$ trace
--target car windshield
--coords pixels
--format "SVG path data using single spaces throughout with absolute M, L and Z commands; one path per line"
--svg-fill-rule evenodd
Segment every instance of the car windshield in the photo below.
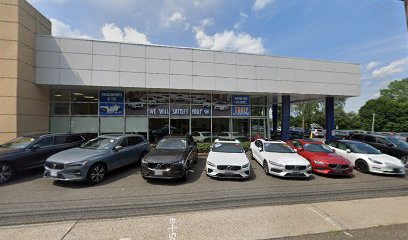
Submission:
M 186 145 L 186 141 L 185 139 L 173 138 L 169 138 L 167 139 L 163 139 L 160 141 L 158 143 L 156 147 L 158 149 L 181 149 L 179 150 L 185 149 Z
M 322 144 L 305 144 L 304 147 L 304 149 L 310 152 L 316 152 L 327 153 L 331 153 L 333 152 L 331 148 L 326 145 Z
M 235 153 L 242 153 L 244 152 L 241 145 L 238 143 L 222 143 L 218 142 L 214 144 L 212 150 L 214 152 Z
M 265 143 L 265 151 L 268 152 L 286 153 L 294 153 L 294 152 L 288 145 L 279 143 Z
M 0 145 L 0 147 L 10 148 L 15 149 L 22 149 L 28 147 L 31 143 L 35 141 L 35 138 L 29 137 L 21 137 L 17 138 L 5 143 L 5 144 Z
M 352 143 L 348 143 L 349 146 L 351 151 L 355 153 L 372 154 L 381 154 L 381 152 L 375 148 L 370 145 L 364 143 L 354 142 Z
M 96 138 L 89 141 L 80 147 L 82 148 L 98 150 L 108 150 L 114 147 L 117 141 L 113 138 L 99 137 L 100 138 Z
M 388 137 L 387 139 L 396 145 L 397 147 L 402 148 L 408 148 L 408 143 L 404 141 L 397 137 Z

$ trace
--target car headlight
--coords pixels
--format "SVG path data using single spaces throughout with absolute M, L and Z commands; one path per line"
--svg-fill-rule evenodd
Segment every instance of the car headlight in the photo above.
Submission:
M 268 160 L 269 164 L 280 167 L 284 167 L 284 165 L 274 162 L 270 160 L 269 161 Z
M 243 164 L 242 168 L 248 168 L 249 167 L 249 163 L 244 165 Z
M 311 168 L 311 166 L 312 165 L 308 164 L 307 163 L 306 168 Z
M 179 160 L 173 163 L 172 165 L 184 165 L 184 160 L 182 159 L 183 160 Z
M 207 161 L 207 165 L 214 167 L 216 167 L 216 165 L 211 162 Z
M 383 164 L 383 163 L 374 159 L 370 158 L 367 159 L 370 160 L 372 162 L 376 164 Z
M 71 167 L 81 167 L 85 165 L 88 161 L 79 161 L 81 162 L 77 162 L 66 164 L 64 165 Z
M 321 161 L 315 160 L 314 159 L 314 163 L 320 165 L 325 165 L 325 163 Z

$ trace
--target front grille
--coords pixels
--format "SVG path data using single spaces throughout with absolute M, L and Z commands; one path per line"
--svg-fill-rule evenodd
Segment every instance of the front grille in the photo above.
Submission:
M 170 164 L 166 163 L 148 163 L 148 168 L 153 169 L 168 169 L 170 168 Z
M 225 170 L 236 171 L 241 170 L 241 166 L 234 166 L 224 165 L 221 165 L 217 166 L 217 169 L 220 170 Z
M 285 166 L 285 169 L 290 170 L 305 170 L 306 168 L 306 166 L 292 165 L 289 165 Z
M 287 177 L 304 177 L 307 176 L 303 173 L 298 174 L 292 173 L 288 173 L 284 175 Z
M 216 174 L 217 177 L 226 178 L 243 178 L 243 176 L 239 174 L 225 174 L 220 173 Z
M 329 167 L 333 169 L 347 169 L 350 167 L 348 165 L 334 164 L 329 164 Z
M 50 169 L 55 169 L 59 170 L 64 169 L 64 164 L 60 163 L 47 162 L 46 161 L 45 166 Z

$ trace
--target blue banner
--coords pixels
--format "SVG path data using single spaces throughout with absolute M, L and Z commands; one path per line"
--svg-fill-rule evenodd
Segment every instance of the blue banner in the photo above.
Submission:
M 122 103 L 100 103 L 99 110 L 99 115 L 102 116 L 123 116 L 124 114 L 124 104 Z
M 232 113 L 231 111 L 232 116 L 242 116 L 249 117 L 251 115 L 250 108 L 249 106 L 232 106 Z
M 233 95 L 232 98 L 232 105 L 242 105 L 240 106 L 244 105 L 247 106 L 245 105 L 250 105 L 250 99 L 249 95 Z
M 124 101 L 124 92 L 122 91 L 111 91 L 105 90 L 107 91 L 100 91 L 100 102 L 112 103 L 116 102 L 117 103 L 123 103 Z

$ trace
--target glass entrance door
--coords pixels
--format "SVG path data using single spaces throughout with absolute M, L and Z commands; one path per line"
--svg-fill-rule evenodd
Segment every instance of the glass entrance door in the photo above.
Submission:
M 175 135 L 185 135 L 189 133 L 190 125 L 190 120 L 188 119 L 180 119 L 176 118 L 178 119 L 171 119 L 170 122 L 170 134 Z

